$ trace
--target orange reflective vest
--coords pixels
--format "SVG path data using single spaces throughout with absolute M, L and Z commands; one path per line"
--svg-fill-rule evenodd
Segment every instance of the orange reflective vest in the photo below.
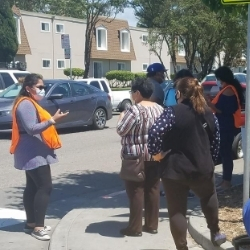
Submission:
M 216 104 L 218 101 L 220 96 L 227 88 L 231 88 L 234 93 L 236 96 L 238 104 L 238 108 L 236 112 L 233 114 L 234 118 L 234 124 L 236 128 L 240 128 L 242 126 L 241 111 L 241 107 L 238 94 L 234 86 L 230 85 L 228 85 L 220 91 L 212 101 L 213 104 Z
M 10 149 L 10 153 L 12 154 L 14 153 L 19 141 L 20 135 L 19 136 L 19 131 L 16 119 L 16 110 L 20 102 L 26 99 L 32 102 L 34 105 L 37 111 L 39 118 L 40 122 L 49 121 L 47 120 L 51 119 L 51 115 L 44 109 L 39 105 L 33 99 L 26 97 L 21 97 L 15 105 L 13 109 L 13 113 L 12 134 L 12 140 Z M 52 125 L 49 127 L 41 133 L 41 136 L 44 142 L 49 148 L 53 149 L 57 149 L 61 147 L 61 142 L 55 127 L 56 126 Z

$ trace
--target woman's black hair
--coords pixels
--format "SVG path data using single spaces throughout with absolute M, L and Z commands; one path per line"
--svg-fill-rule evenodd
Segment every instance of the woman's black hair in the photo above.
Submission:
M 231 69 L 230 68 L 225 66 L 222 66 L 215 70 L 215 75 L 218 80 L 222 80 L 221 81 L 226 83 L 226 84 L 234 86 L 238 94 L 241 106 L 245 101 L 243 89 L 239 81 L 235 78 L 233 73 Z
M 194 78 L 193 74 L 187 69 L 181 69 L 181 70 L 177 72 L 173 80 L 175 82 L 180 79 L 183 78 L 187 77 L 191 77 Z
M 131 87 L 131 91 L 134 92 L 139 91 L 142 97 L 146 99 L 149 99 L 153 93 L 153 85 L 149 79 L 145 78 L 136 78 L 136 79 L 132 81 Z

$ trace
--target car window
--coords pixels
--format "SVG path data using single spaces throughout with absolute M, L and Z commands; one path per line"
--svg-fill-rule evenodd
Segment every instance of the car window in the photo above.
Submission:
M 211 94 L 210 93 L 210 92 L 212 88 L 214 85 L 202 85 L 203 87 L 203 91 L 205 95 Z
M 71 85 L 73 93 L 74 98 L 75 97 L 89 95 L 91 92 L 89 88 L 83 84 L 81 83 L 72 83 Z
M 0 75 L 1 75 L 3 80 L 5 84 L 5 88 L 9 87 L 10 86 L 15 83 L 13 79 L 12 78 L 9 73 L 0 73 Z
M 215 75 L 210 75 L 206 76 L 206 81 L 216 81 L 216 79 Z
M 61 94 L 63 95 L 63 99 L 64 98 L 70 97 L 70 88 L 68 83 L 62 83 L 58 85 L 52 90 L 51 95 L 56 94 Z
M 19 93 L 22 87 L 22 85 L 18 84 L 14 84 L 10 86 L 2 92 L 0 94 L 0 98 L 5 98 L 12 99 L 16 98 L 16 97 Z
M 240 83 L 246 83 L 246 77 L 245 76 L 240 74 L 236 74 L 235 77 Z
M 0 88 L 1 90 L 5 88 L 5 87 L 2 77 L 0 75 Z
M 95 87 L 99 89 L 100 89 L 100 85 L 98 81 L 92 81 L 91 80 L 90 85 Z
M 30 74 L 28 73 L 13 73 L 13 74 L 17 80 L 20 78 L 26 77 L 26 76 Z
M 108 90 L 107 83 L 105 81 L 101 81 L 101 86 L 102 84 L 103 90 L 107 93 L 109 93 L 109 88 Z

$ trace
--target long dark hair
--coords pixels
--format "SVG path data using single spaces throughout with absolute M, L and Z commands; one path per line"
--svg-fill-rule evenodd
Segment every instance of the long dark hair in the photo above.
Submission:
M 28 92 L 27 92 L 26 88 L 27 86 L 32 88 L 33 86 L 37 84 L 39 80 L 43 80 L 43 77 L 41 75 L 37 74 L 29 74 L 23 79 L 18 83 L 22 84 L 22 87 L 19 93 L 15 99 L 14 102 L 13 107 L 15 107 L 15 105 L 19 100 L 22 97 L 30 97 L 30 93 Z
M 215 74 L 216 78 L 229 85 L 232 85 L 236 90 L 239 98 L 240 104 L 241 106 L 245 101 L 244 95 L 243 93 L 243 89 L 239 81 L 234 77 L 233 73 L 229 67 L 223 66 L 221 67 L 219 67 L 215 72 Z

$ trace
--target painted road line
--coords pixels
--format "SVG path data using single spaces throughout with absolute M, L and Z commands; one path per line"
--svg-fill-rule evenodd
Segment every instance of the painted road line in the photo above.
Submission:
M 26 216 L 25 211 L 12 209 L 2 208 L 0 208 L 0 228 L 9 226 L 22 223 L 23 222 L 26 220 Z

